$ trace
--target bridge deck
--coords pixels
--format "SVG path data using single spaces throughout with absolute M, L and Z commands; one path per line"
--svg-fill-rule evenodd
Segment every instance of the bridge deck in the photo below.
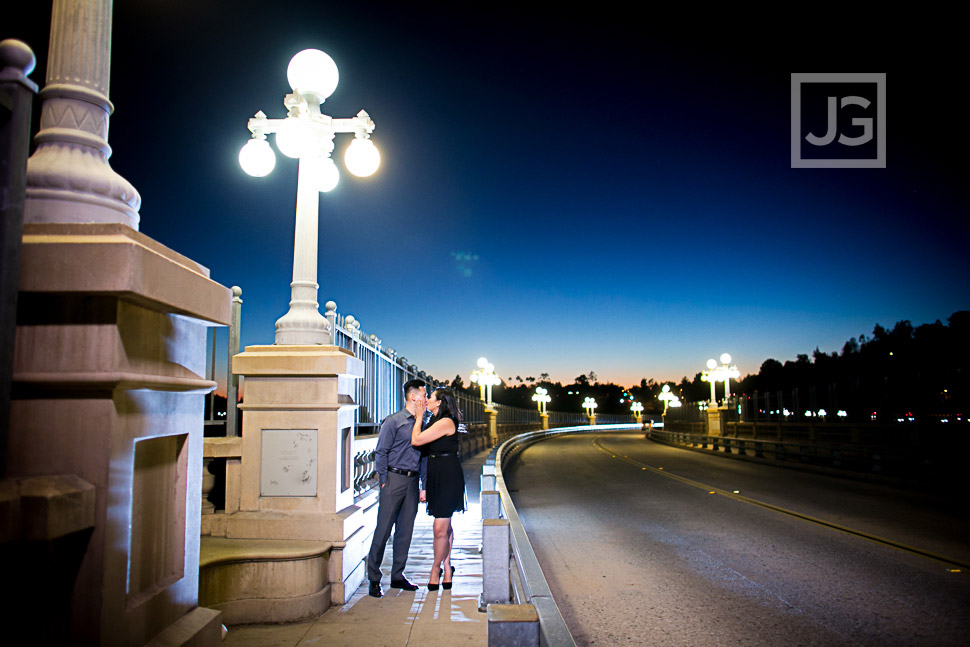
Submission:
M 420 504 L 405 576 L 421 587 L 414 593 L 389 588 L 391 545 L 386 548 L 384 564 L 383 599 L 368 597 L 366 580 L 346 605 L 331 608 L 314 620 L 288 624 L 231 626 L 222 647 L 341 647 L 345 646 L 396 647 L 413 644 L 431 647 L 438 645 L 473 647 L 486 644 L 486 614 L 478 611 L 479 596 L 482 592 L 481 527 L 479 496 L 481 468 L 487 456 L 487 450 L 466 458 L 464 465 L 469 511 L 453 516 L 455 535 L 452 560 L 456 570 L 453 589 L 428 592 L 425 586 L 433 557 L 432 540 L 432 520 Z

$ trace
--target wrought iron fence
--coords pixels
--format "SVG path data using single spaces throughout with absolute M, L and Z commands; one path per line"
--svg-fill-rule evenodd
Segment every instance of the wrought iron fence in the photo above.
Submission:
M 384 346 L 382 340 L 375 335 L 363 332 L 355 316 L 338 314 L 336 302 L 330 301 L 325 304 L 325 315 L 330 324 L 331 344 L 349 351 L 364 364 L 364 378 L 355 381 L 355 400 L 358 404 L 355 422 L 355 437 L 364 437 L 377 434 L 381 423 L 386 417 L 403 408 L 403 385 L 410 379 L 421 378 L 434 388 L 443 384 L 411 362 L 395 350 Z M 537 409 L 527 409 L 495 404 L 498 426 L 540 424 L 541 420 Z M 457 390 L 456 394 L 467 427 L 487 424 L 484 401 L 467 392 Z M 587 423 L 588 419 L 584 412 L 561 412 L 549 411 L 549 425 L 555 427 Z M 632 415 L 618 415 L 598 414 L 596 420 L 601 423 L 624 423 L 633 421 Z M 225 435 L 224 423 L 212 419 L 213 431 L 205 435 Z M 213 354 L 215 345 L 213 338 Z

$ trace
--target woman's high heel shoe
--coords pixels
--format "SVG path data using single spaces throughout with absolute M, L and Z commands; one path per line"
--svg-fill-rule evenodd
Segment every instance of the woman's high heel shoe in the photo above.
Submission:
M 437 591 L 439 588 L 439 584 L 435 583 L 434 584 L 430 583 L 427 584 L 427 589 L 430 591 Z M 450 588 L 450 585 L 449 585 L 444 588 Z
M 446 590 L 450 590 L 452 587 L 452 582 L 441 582 L 441 587 Z M 451 566 L 451 573 L 453 577 L 456 570 L 454 566 Z M 443 566 L 440 570 L 440 576 L 443 577 Z

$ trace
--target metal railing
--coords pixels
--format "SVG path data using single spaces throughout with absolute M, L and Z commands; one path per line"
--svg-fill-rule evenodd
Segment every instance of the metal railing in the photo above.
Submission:
M 349 351 L 364 364 L 364 378 L 355 381 L 355 399 L 356 403 L 352 471 L 352 482 L 356 497 L 362 495 L 377 482 L 374 464 L 374 451 L 380 425 L 385 418 L 404 407 L 403 386 L 410 379 L 421 378 L 434 387 L 443 384 L 392 349 L 385 347 L 379 337 L 361 331 L 360 323 L 351 315 L 340 315 L 333 300 L 325 304 L 327 320 L 330 324 L 331 344 Z M 467 433 L 460 435 L 461 451 L 464 455 L 490 447 L 492 440 L 489 436 L 486 406 L 481 399 L 463 391 L 457 391 L 456 396 L 463 415 Z M 538 410 L 493 404 L 496 415 L 497 441 L 502 441 L 517 433 L 540 426 L 541 422 Z M 589 418 L 582 412 L 571 413 L 549 411 L 549 427 L 562 427 L 567 425 L 588 424 Z M 216 475 L 218 484 L 226 483 L 225 460 L 232 457 L 222 456 L 208 459 L 205 465 L 206 475 Z M 205 437 L 227 436 L 225 420 L 215 420 L 211 394 Z M 238 340 L 239 313 L 241 289 L 234 288 L 233 333 Z M 632 415 L 599 415 L 597 422 L 627 422 Z M 223 509 L 224 495 L 217 490 L 212 498 L 217 509 Z M 231 364 L 232 344 L 230 344 L 230 366 L 227 382 L 232 384 Z M 213 337 L 212 367 L 215 363 L 215 341 Z M 232 402 L 227 402 L 227 408 L 234 409 Z
M 651 428 L 647 430 L 647 437 L 657 441 L 755 461 L 827 471 L 836 470 L 840 472 L 914 481 L 925 479 L 936 468 L 941 468 L 945 461 L 941 460 L 938 451 L 928 451 L 933 447 L 920 442 L 915 429 L 881 425 L 865 425 L 757 423 L 726 422 L 720 435 L 710 435 L 703 423 L 666 423 L 663 430 Z

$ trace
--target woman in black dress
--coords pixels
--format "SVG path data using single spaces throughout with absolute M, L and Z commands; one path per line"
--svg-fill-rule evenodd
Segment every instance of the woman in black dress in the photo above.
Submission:
M 451 565 L 451 552 L 454 535 L 451 523 L 452 513 L 466 510 L 465 499 L 464 478 L 459 456 L 458 428 L 462 418 L 455 396 L 450 389 L 440 388 L 434 391 L 426 403 L 433 416 L 426 427 L 422 430 L 422 415 L 416 415 L 411 439 L 412 445 L 422 447 L 427 458 L 426 493 L 427 513 L 435 517 L 433 524 L 434 538 L 434 559 L 428 584 L 429 591 L 436 591 L 440 585 L 445 589 L 450 589 L 455 568 Z

